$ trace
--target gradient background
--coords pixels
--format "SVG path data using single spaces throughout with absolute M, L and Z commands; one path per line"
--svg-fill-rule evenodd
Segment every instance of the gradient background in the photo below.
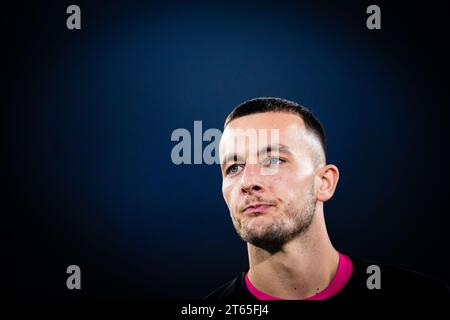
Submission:
M 444 29 L 446 14 L 438 2 L 380 4 L 382 12 L 382 30 L 371 31 L 366 28 L 366 9 L 372 2 L 337 4 L 313 1 L 309 4 L 262 2 L 175 2 L 155 3 L 58 1 L 23 4 L 2 8 L 2 78 L 1 159 L 2 281 L 3 292 L 14 298 L 148 298 L 155 299 L 200 298 L 247 268 L 246 246 L 235 233 L 221 194 L 221 174 L 217 165 L 174 165 L 170 160 L 172 130 L 180 127 L 193 131 L 193 120 L 203 120 L 203 128 L 222 128 L 224 119 L 234 106 L 256 96 L 278 96 L 297 101 L 313 110 L 327 129 L 329 160 L 340 168 L 341 177 L 336 194 L 324 207 L 328 229 L 335 247 L 343 252 L 420 271 L 448 281 L 449 143 L 448 126 L 448 32 Z M 72 263 L 82 267 L 82 291 L 66 290 L 66 267 Z M 82 30 L 66 30 L 66 6 L 76 3 L 82 8 Z

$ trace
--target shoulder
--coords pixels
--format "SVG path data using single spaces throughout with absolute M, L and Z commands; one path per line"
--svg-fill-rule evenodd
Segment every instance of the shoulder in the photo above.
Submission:
M 437 300 L 444 299 L 449 299 L 449 289 L 447 283 L 434 277 L 402 267 L 371 260 L 360 259 L 351 255 L 350 257 L 353 263 L 354 271 L 351 287 L 355 289 L 364 296 L 393 299 L 395 300 L 404 299 Z
M 242 300 L 251 300 L 253 297 L 248 291 L 245 286 L 245 274 L 243 271 L 241 274 L 221 286 L 203 298 L 203 300 L 210 301 L 229 300 L 233 300 L 237 301 Z

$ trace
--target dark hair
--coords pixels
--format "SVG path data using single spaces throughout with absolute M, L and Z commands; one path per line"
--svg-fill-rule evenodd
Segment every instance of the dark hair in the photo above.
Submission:
M 319 120 L 313 115 L 311 111 L 295 102 L 280 98 L 268 97 L 259 97 L 244 102 L 238 105 L 228 116 L 225 121 L 224 128 L 233 120 L 247 115 L 259 113 L 271 112 L 290 113 L 299 115 L 304 121 L 306 129 L 310 131 L 317 136 L 322 146 L 325 156 L 326 154 L 326 143 L 325 132 Z

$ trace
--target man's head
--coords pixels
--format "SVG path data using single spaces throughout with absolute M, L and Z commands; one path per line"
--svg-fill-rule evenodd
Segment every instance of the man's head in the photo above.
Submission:
M 280 249 L 282 245 L 306 232 L 311 224 L 318 206 L 322 211 L 322 203 L 332 197 L 338 180 L 338 171 L 335 166 L 326 164 L 324 131 L 318 120 L 305 108 L 293 102 L 277 98 L 257 98 L 243 103 L 235 108 L 226 119 L 225 127 L 220 144 L 220 155 L 223 180 L 222 189 L 224 198 L 228 206 L 233 223 L 238 233 L 243 240 L 272 252 Z

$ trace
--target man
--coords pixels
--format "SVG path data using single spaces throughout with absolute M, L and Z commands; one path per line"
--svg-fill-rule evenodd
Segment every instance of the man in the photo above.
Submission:
M 205 298 L 209 300 L 324 300 L 393 299 L 409 297 L 416 298 L 448 299 L 448 289 L 444 283 L 419 273 L 361 260 L 351 255 L 341 253 L 333 247 L 326 229 L 323 204 L 333 197 L 339 178 L 339 171 L 337 167 L 326 162 L 326 147 L 324 130 L 319 122 L 310 111 L 294 102 L 278 98 L 257 98 L 243 103 L 235 108 L 227 118 L 220 144 L 220 156 L 223 181 L 222 190 L 234 226 L 238 234 L 247 244 L 249 260 L 249 269 Z

